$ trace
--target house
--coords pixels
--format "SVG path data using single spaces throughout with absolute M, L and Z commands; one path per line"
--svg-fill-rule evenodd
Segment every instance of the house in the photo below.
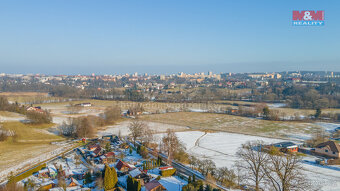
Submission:
M 38 177 L 47 178 L 49 177 L 49 170 L 46 168 L 39 170 L 38 173 Z
M 90 107 L 93 105 L 90 103 L 81 103 L 79 104 L 75 104 L 75 106 L 80 107 L 78 106 L 83 107 Z
M 298 152 L 298 145 L 292 142 L 280 142 L 272 145 L 277 148 L 282 152 Z
M 49 176 L 52 178 L 55 178 L 57 175 L 57 170 L 53 165 L 49 165 L 47 168 L 49 172 Z
M 142 175 L 142 171 L 140 169 L 136 168 L 136 169 L 130 171 L 129 174 L 130 176 L 134 178 L 140 175 L 141 173 Z
M 132 170 L 132 167 L 128 164 L 125 162 L 121 160 L 120 159 L 116 165 L 116 167 L 119 171 L 124 172 L 126 172 Z
M 114 152 L 109 152 L 105 154 L 104 153 L 105 158 L 103 158 L 102 162 L 105 163 L 111 163 L 115 162 L 115 156 Z
M 145 183 L 145 187 L 146 191 L 166 191 L 166 188 L 162 185 L 155 179 L 151 181 L 146 184 Z
M 93 151 L 96 149 L 98 148 L 96 147 L 101 147 L 97 144 L 90 144 L 89 146 L 88 144 L 88 148 L 87 146 L 88 150 Z
M 321 143 L 316 146 L 315 150 L 315 154 L 317 154 L 323 156 L 334 158 L 340 158 L 340 145 L 334 141 L 326 141 L 328 142 Z
M 166 166 L 162 167 L 158 167 L 160 168 L 158 169 L 162 171 L 172 169 L 174 168 L 171 166 Z
M 103 135 L 102 138 L 104 140 L 110 140 L 110 141 L 114 139 L 114 136 L 112 135 Z
M 55 185 L 53 181 L 51 180 L 50 180 L 46 182 L 43 182 L 40 186 L 39 190 L 48 190 L 54 187 Z
M 99 156 L 100 155 L 101 155 L 102 148 L 99 146 L 92 152 L 95 154 L 95 157 Z
M 135 169 L 130 171 L 129 170 L 129 175 L 134 178 L 140 182 L 142 186 L 149 182 L 150 178 L 148 175 L 143 172 L 138 168 Z
M 71 178 L 69 179 L 68 179 L 66 184 L 68 188 L 69 187 L 75 187 L 83 185 L 76 180 L 77 179 Z
M 39 106 L 35 107 L 29 107 L 25 110 L 30 111 L 39 112 L 40 113 L 44 113 L 44 111 L 40 108 L 42 107 Z

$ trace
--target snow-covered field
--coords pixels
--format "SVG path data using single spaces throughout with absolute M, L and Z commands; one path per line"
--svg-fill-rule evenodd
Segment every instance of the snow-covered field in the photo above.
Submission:
M 204 132 L 194 131 L 188 132 L 178 132 L 176 133 L 180 139 L 186 146 L 188 152 L 196 156 L 213 160 L 216 164 L 217 167 L 227 167 L 232 168 L 234 164 L 237 159 L 235 155 L 239 147 L 244 143 L 251 141 L 260 140 L 266 143 L 273 143 L 283 141 L 283 140 L 268 138 L 253 136 L 238 134 L 221 132 L 217 133 L 207 133 L 206 136 Z M 325 191 L 333 191 L 340 190 L 340 171 L 324 168 L 320 166 L 308 164 L 302 164 L 305 169 L 305 173 L 315 187 Z M 311 157 L 305 158 L 314 162 L 315 158 Z
M 319 123 L 314 123 L 324 128 L 325 130 L 325 131 L 329 132 L 333 132 L 336 128 L 340 128 L 340 124 L 338 123 L 332 123 L 318 122 Z

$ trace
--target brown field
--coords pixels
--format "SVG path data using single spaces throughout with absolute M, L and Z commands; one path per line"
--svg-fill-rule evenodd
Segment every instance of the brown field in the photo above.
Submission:
M 17 136 L 15 140 L 11 137 L 6 140 L 7 141 L 0 142 L 0 171 L 17 164 L 28 159 L 39 156 L 39 154 L 52 151 L 60 146 L 50 144 L 51 141 L 61 141 L 65 139 L 61 137 L 53 134 L 51 134 L 46 130 L 55 124 L 33 125 L 25 124 L 18 122 L 6 122 L 1 124 L 5 130 L 10 130 L 15 131 Z
M 46 98 L 48 97 L 48 93 L 40 92 L 0 92 L 0 96 L 6 96 L 9 101 L 21 103 L 28 102 L 33 100 Z
M 295 122 L 275 121 L 271 121 L 237 116 L 222 114 L 205 113 L 185 112 L 180 112 L 176 113 L 159 114 L 151 115 L 145 115 L 141 117 L 143 120 L 164 123 L 185 126 L 192 127 L 193 129 L 204 130 L 222 131 L 238 133 L 253 135 L 266 136 L 281 138 L 286 138 L 290 135 L 301 134 L 311 134 L 320 127 L 314 124 L 310 123 Z
M 40 106 L 46 109 L 52 109 L 66 110 L 67 108 L 71 103 L 74 104 L 82 103 L 87 102 L 91 103 L 94 105 L 91 107 L 84 107 L 84 109 L 89 109 L 102 110 L 109 106 L 113 106 L 116 105 L 120 106 L 122 110 L 126 110 L 133 106 L 140 105 L 144 108 L 146 112 L 150 112 L 155 113 L 163 111 L 167 109 L 169 110 L 184 109 L 189 109 L 191 108 L 208 110 L 211 109 L 215 109 L 226 110 L 226 108 L 231 106 L 226 105 L 210 103 L 174 103 L 152 102 L 142 102 L 122 101 L 100 100 L 86 99 L 85 100 L 68 102 L 53 103 L 35 104 L 33 105 L 38 106 Z
M 0 116 L 9 117 L 16 117 L 20 116 L 20 114 L 12 112 L 4 111 L 0 111 Z

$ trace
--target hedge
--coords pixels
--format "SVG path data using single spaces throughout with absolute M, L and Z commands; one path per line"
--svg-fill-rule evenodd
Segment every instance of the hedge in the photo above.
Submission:
M 30 176 L 34 173 L 37 172 L 43 168 L 46 168 L 46 163 L 42 163 L 44 164 L 39 165 L 34 168 L 22 173 L 22 174 L 16 176 L 11 178 L 9 181 L 12 181 L 17 182 Z
M 174 167 L 173 169 L 169 169 L 161 171 L 161 176 L 166 177 L 172 176 L 176 171 L 176 170 Z

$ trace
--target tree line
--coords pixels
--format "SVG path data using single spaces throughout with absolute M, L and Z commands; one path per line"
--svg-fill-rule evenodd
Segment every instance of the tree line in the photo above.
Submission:
M 58 128 L 61 134 L 67 137 L 74 138 L 90 138 L 94 136 L 96 132 L 97 127 L 102 127 L 102 126 L 115 124 L 121 117 L 121 111 L 120 107 L 116 106 L 110 106 L 105 109 L 104 113 L 103 113 L 98 116 L 90 115 L 78 117 L 70 117 L 67 121 L 63 121 L 62 126 L 61 124 Z

